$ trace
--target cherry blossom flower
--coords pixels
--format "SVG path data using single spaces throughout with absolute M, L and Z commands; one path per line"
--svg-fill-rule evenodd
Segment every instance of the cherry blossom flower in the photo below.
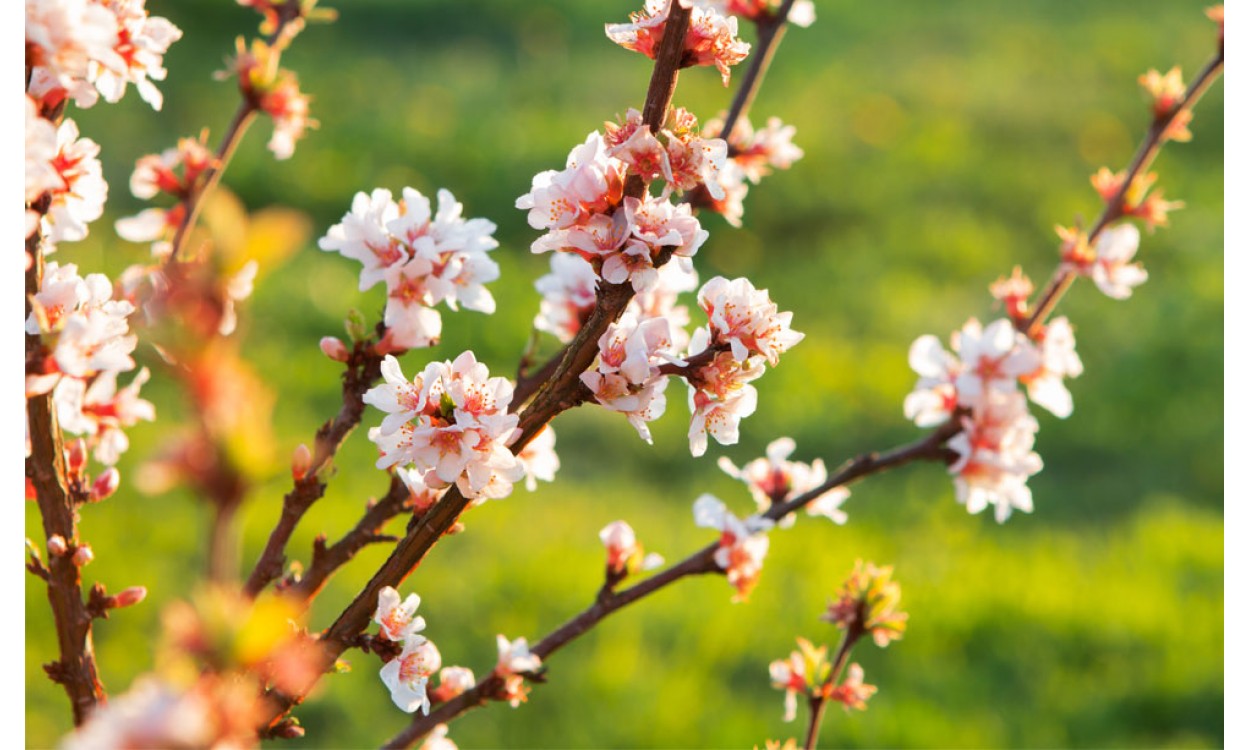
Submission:
M 737 589 L 733 601 L 745 601 L 757 583 L 762 570 L 763 560 L 768 551 L 769 541 L 766 531 L 774 526 L 771 520 L 753 516 L 743 520 L 732 514 L 720 500 L 709 494 L 703 494 L 694 502 L 694 518 L 696 526 L 713 529 L 721 532 L 719 546 L 714 555 L 714 561 L 726 574 L 729 582 Z
M 912 393 L 907 396 L 904 402 L 904 415 L 921 427 L 935 426 L 946 421 L 958 405 L 959 399 L 954 383 L 962 369 L 961 362 L 944 349 L 939 339 L 932 335 L 923 335 L 914 342 L 909 351 L 909 365 L 920 377 Z
M 529 211 L 528 218 L 530 226 L 536 229 L 564 229 L 584 221 L 595 213 L 602 213 L 619 202 L 624 188 L 625 163 L 608 157 L 603 137 L 597 132 L 591 132 L 583 143 L 570 152 L 564 172 L 543 171 L 533 178 L 531 191 L 516 200 L 516 208 Z
M 405 639 L 403 649 L 400 655 L 385 664 L 380 671 L 380 676 L 384 684 L 390 689 L 392 699 L 398 708 L 408 713 L 413 713 L 419 710 L 428 715 L 430 708 L 430 700 L 426 689 L 430 676 L 441 668 L 441 656 L 436 646 L 424 637 Z
M 498 660 L 493 673 L 505 680 L 501 690 L 500 699 L 508 702 L 514 709 L 527 700 L 528 690 L 524 683 L 523 673 L 536 673 L 542 668 L 541 659 L 530 652 L 526 638 L 520 638 L 510 642 L 503 634 L 497 634 Z
M 474 687 L 477 681 L 471 669 L 459 666 L 449 666 L 443 668 L 439 673 L 439 687 L 433 691 L 432 698 L 437 701 L 441 702 L 449 700 Z
M 128 450 L 129 442 L 124 430 L 142 421 L 154 421 L 156 409 L 150 402 L 139 397 L 139 390 L 151 376 L 147 368 L 142 368 L 127 387 L 117 390 L 117 371 L 107 370 L 99 373 L 88 386 L 85 381 L 78 378 L 62 378 L 53 393 L 61 428 L 70 434 L 90 436 L 95 446 L 93 454 L 98 462 L 109 467 L 116 464 L 121 454 Z
M 63 186 L 61 178 L 53 163 L 57 156 L 58 151 L 56 127 L 40 115 L 37 105 L 29 96 L 25 96 L 25 202 L 31 203 L 50 190 L 55 190 Z M 26 216 L 26 237 L 30 236 L 38 224 L 39 214 L 28 209 Z
M 26 333 L 56 336 L 51 358 L 59 371 L 75 377 L 86 378 L 103 371 L 126 371 L 134 368 L 134 360 L 129 356 L 137 344 L 137 338 L 129 333 L 128 316 L 135 310 L 131 302 L 112 299 L 113 286 L 103 274 L 90 274 L 85 280 L 78 277 L 76 268 L 72 263 L 62 267 L 51 261 L 46 268 L 43 289 L 33 297 L 33 310 L 26 322 Z
M 118 17 L 105 4 L 88 0 L 26 0 L 25 28 L 28 63 L 34 67 L 31 85 L 28 90 L 38 98 L 55 104 L 68 95 L 79 107 L 91 107 L 98 98 L 98 93 L 88 80 L 99 66 L 111 71 L 124 71 L 128 65 L 114 49 L 119 39 Z
M 737 38 L 737 18 L 724 16 L 717 9 L 710 7 L 693 7 L 684 43 L 683 65 L 715 66 L 721 74 L 723 82 L 727 87 L 730 75 L 730 67 L 742 61 L 750 51 L 750 45 Z M 604 25 L 608 38 L 627 49 L 639 52 L 652 59 L 656 56 L 668 16 L 669 0 L 647 0 L 643 11 L 631 13 L 631 23 Z M 682 2 L 683 6 L 689 7 L 691 2 Z
M 643 548 L 637 541 L 632 527 L 622 519 L 606 525 L 599 533 L 600 539 L 604 545 L 607 553 L 606 565 L 609 577 L 624 577 L 635 572 L 654 569 L 663 564 L 663 558 L 656 554 L 645 554 Z
M 955 478 L 957 500 L 965 505 L 970 513 L 978 513 L 992 504 L 995 508 L 995 518 L 1000 523 L 1005 522 L 1013 510 L 1031 512 L 1033 508 L 1031 492 L 1026 483 L 1028 477 L 1042 469 L 1042 460 L 1032 449 L 1038 424 L 1028 412 L 1023 394 L 1016 391 L 1011 393 L 989 392 L 970 416 L 962 418 L 963 431 L 948 442 L 948 446 L 959 457 L 948 469 Z
M 318 122 L 308 117 L 309 99 L 299 89 L 297 76 L 291 71 L 277 67 L 277 50 L 263 40 L 255 39 L 249 49 L 240 36 L 236 44 L 236 56 L 229 64 L 229 69 L 218 74 L 218 79 L 237 74 L 241 92 L 258 110 L 267 114 L 274 120 L 274 131 L 267 146 L 278 160 L 288 159 L 293 155 L 295 142 L 302 137 L 306 129 L 317 127 Z
M 103 748 L 148 747 L 186 747 L 221 748 L 246 746 L 245 735 L 234 738 L 244 744 L 234 744 L 219 736 L 219 727 L 215 725 L 214 718 L 223 706 L 214 705 L 211 694 L 198 689 L 182 690 L 156 676 L 144 675 L 138 678 L 125 693 L 113 696 L 91 713 L 86 722 L 63 740 L 61 747 L 65 750 L 99 750 Z
M 753 460 L 740 469 L 726 456 L 718 458 L 718 466 L 728 475 L 744 482 L 750 491 L 759 512 L 764 513 L 773 505 L 789 501 L 822 485 L 827 480 L 827 471 L 822 459 L 817 459 L 810 465 L 786 459 L 797 447 L 791 438 L 782 437 L 769 444 L 766 449 L 766 457 Z M 839 508 L 851 494 L 845 487 L 835 487 L 812 500 L 807 506 L 808 516 L 825 516 L 839 525 L 847 523 L 847 514 Z M 789 514 L 778 522 L 778 528 L 788 528 L 795 523 L 795 514 Z
M 781 4 L 781 0 L 691 0 L 692 5 L 714 8 L 727 16 L 731 14 L 754 21 L 762 21 L 775 14 Z M 814 3 L 810 0 L 795 0 L 787 17 L 787 22 L 800 27 L 809 27 L 815 20 Z
M 458 750 L 458 746 L 447 736 L 449 730 L 447 724 L 437 724 L 424 739 L 417 750 Z
M 52 243 L 83 240 L 87 235 L 89 223 L 101 216 L 109 188 L 103 177 L 98 155 L 100 148 L 92 139 L 79 137 L 79 131 L 73 120 L 66 118 L 57 131 L 57 153 L 51 163 L 59 178 L 60 185 L 51 189 L 51 201 L 46 219 L 46 235 Z
M 847 713 L 853 708 L 859 710 L 866 710 L 866 700 L 877 692 L 877 687 L 863 683 L 863 669 L 858 663 L 852 663 L 848 668 L 847 675 L 843 682 L 835 687 L 830 692 L 830 699 L 842 703 Z
M 1153 111 L 1156 118 L 1162 118 L 1169 114 L 1184 97 L 1185 86 L 1180 67 L 1176 65 L 1166 74 L 1161 74 L 1153 68 L 1138 78 L 1139 83 L 1151 98 Z
M 639 319 L 634 313 L 626 311 L 616 322 L 609 325 L 599 341 L 599 355 L 594 367 L 581 375 L 580 379 L 603 406 L 625 414 L 640 436 L 650 444 L 651 436 L 646 423 L 663 415 L 666 405 L 664 393 L 668 379 L 659 372 L 660 364 L 679 361 L 671 352 L 672 341 L 666 318 Z
M 569 253 L 556 253 L 551 256 L 551 273 L 540 277 L 535 283 L 535 287 L 543 296 L 539 312 L 534 321 L 534 328 L 553 334 L 563 343 L 571 342 L 595 306 L 598 277 L 592 265 L 580 256 Z M 661 269 L 676 268 L 676 264 L 668 264 Z
M 1102 293 L 1114 299 L 1127 299 L 1132 294 L 1132 288 L 1146 282 L 1147 273 L 1140 263 L 1130 263 L 1137 251 L 1140 238 L 1140 231 L 1133 224 L 1124 223 L 1108 228 L 1098 235 L 1093 247 L 1095 259 L 1087 271 Z
M 655 282 L 648 288 L 636 294 L 631 300 L 627 309 L 642 319 L 651 318 L 665 318 L 669 324 L 669 333 L 672 341 L 671 348 L 675 351 L 685 350 L 689 346 L 690 336 L 685 327 L 691 323 L 688 307 L 676 303 L 681 293 L 692 291 L 698 286 L 698 276 L 693 267 L 687 268 L 682 263 L 672 262 L 661 266 L 657 271 Z
M 198 138 L 180 138 L 176 147 L 164 150 L 159 154 L 149 154 L 138 158 L 130 180 L 130 190 L 135 197 L 147 200 L 162 192 L 182 198 L 204 171 L 216 164 L 216 158 L 206 145 L 207 131 Z
M 998 319 L 983 328 L 977 319 L 969 319 L 957 334 L 955 347 L 961 359 L 962 369 L 955 379 L 954 384 L 962 404 L 971 404 L 988 390 L 1003 393 L 1015 392 L 1020 377 L 1036 370 L 1041 360 L 1035 348 L 1015 328 L 1009 319 Z
M 333 225 L 319 242 L 319 247 L 325 251 L 337 251 L 345 257 L 357 260 L 365 267 L 361 271 L 359 290 L 365 291 L 384 279 L 386 268 L 407 259 L 407 253 L 401 246 L 399 240 L 388 233 L 387 224 L 399 216 L 400 209 L 389 190 L 378 188 L 370 194 L 359 192 L 354 196 L 350 210 L 339 224 Z
M 770 300 L 767 290 L 756 290 L 749 280 L 740 278 L 731 281 L 718 276 L 705 283 L 698 295 L 699 304 L 709 316 L 710 343 L 728 345 L 737 362 L 745 362 L 751 354 L 760 354 L 771 366 L 777 366 L 779 356 L 801 340 L 804 334 L 791 330 L 789 325 L 794 313 L 779 313 L 777 305 Z
M 1073 408 L 1072 396 L 1063 383 L 1063 378 L 1079 376 L 1083 371 L 1083 365 L 1075 350 L 1075 340 L 1072 328 L 1065 316 L 1053 320 L 1041 329 L 1035 338 L 1039 344 L 1041 359 L 1038 369 L 1021 377 L 1031 400 L 1062 419 L 1071 415 Z
M 1027 319 L 1029 315 L 1029 300 L 1034 290 L 1033 283 L 1023 273 L 1020 266 L 1014 266 L 1011 277 L 1001 277 L 990 286 L 990 290 L 992 297 L 1002 303 L 1008 316 L 1014 321 L 1018 322 Z
M 755 412 L 757 404 L 757 391 L 748 383 L 763 375 L 765 367 L 762 356 L 751 357 L 740 363 L 731 352 L 717 352 L 709 362 L 686 374 L 689 387 L 689 405 L 692 417 L 688 434 L 692 455 L 697 457 L 706 453 L 708 434 L 723 445 L 733 445 L 739 440 L 739 421 Z M 700 327 L 695 333 L 690 344 L 691 358 L 706 350 L 708 342 L 708 330 Z
M 560 461 L 554 449 L 555 441 L 555 431 L 547 424 L 539 432 L 517 455 L 517 459 L 523 468 L 525 475 L 526 489 L 532 492 L 536 490 L 538 480 L 549 482 L 554 481 L 556 472 L 560 469 Z
M 379 592 L 378 605 L 373 618 L 381 628 L 380 634 L 388 640 L 395 642 L 405 642 L 423 630 L 426 625 L 424 618 L 415 615 L 421 600 L 417 594 L 411 594 L 401 602 L 399 592 L 387 585 Z
M 93 70 L 92 81 L 106 101 L 114 104 L 123 97 L 128 83 L 134 83 L 142 99 L 159 112 L 163 103 L 163 96 L 152 82 L 165 79 L 167 72 L 163 66 L 163 57 L 171 45 L 182 37 L 182 31 L 165 18 L 148 16 L 144 0 L 99 0 L 116 15 L 118 31 L 114 50 L 125 64 L 117 69 L 99 65 Z

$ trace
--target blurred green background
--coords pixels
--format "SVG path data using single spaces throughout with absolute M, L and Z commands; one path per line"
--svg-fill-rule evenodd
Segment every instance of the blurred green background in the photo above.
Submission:
M 1078 408 L 1066 422 L 1036 408 L 1045 470 L 1030 481 L 1037 510 L 1003 524 L 964 512 L 939 466 L 912 466 L 855 486 L 846 527 L 811 520 L 774 535 L 762 582 L 747 604 L 730 604 L 731 588 L 717 576 L 686 582 L 620 613 L 552 659 L 549 679 L 519 711 L 495 704 L 455 722 L 450 734 L 461 747 L 745 747 L 802 733 L 802 723 L 782 724 L 782 693 L 769 688 L 767 664 L 792 650 L 795 636 L 834 643 L 837 633 L 816 618 L 857 558 L 894 565 L 910 620 L 906 637 L 885 651 L 865 643 L 853 655 L 879 690 L 864 714 L 829 713 L 821 735 L 823 747 L 1210 747 L 1223 745 L 1223 125 L 1223 83 L 1217 83 L 1196 111 L 1193 143 L 1169 145 L 1156 165 L 1168 197 L 1187 201 L 1168 229 L 1143 237 L 1141 255 L 1151 279 L 1123 303 L 1080 283 L 1064 301 L 1087 373 L 1070 384 Z M 1212 50 L 1215 35 L 1198 2 L 901 2 L 818 4 L 816 25 L 787 34 L 754 109 L 756 123 L 773 114 L 794 125 L 806 158 L 750 191 L 742 230 L 708 216 L 711 238 L 696 258 L 701 277 L 746 275 L 773 297 L 808 337 L 760 381 L 759 411 L 743 423 L 741 444 L 689 457 L 684 388 L 671 385 L 669 414 L 653 427 L 655 447 L 642 443 L 621 416 L 587 407 L 558 418 L 559 481 L 471 511 L 466 533 L 444 540 L 409 582 L 445 660 L 485 674 L 495 662 L 494 633 L 537 638 L 589 603 L 601 577 L 600 527 L 623 517 L 647 547 L 675 560 L 711 540 L 689 518 L 692 499 L 709 490 L 743 514 L 752 506 L 744 489 L 714 467 L 719 454 L 743 464 L 781 434 L 796 438 L 798 459 L 840 460 L 916 438 L 900 407 L 915 380 L 905 358 L 914 338 L 995 315 L 985 286 L 1018 263 L 1040 284 L 1057 261 L 1054 226 L 1100 210 L 1087 176 L 1126 164 L 1149 117 L 1136 77 L 1150 67 L 1195 72 Z M 279 203 L 309 212 L 318 237 L 346 211 L 356 190 L 448 187 L 467 210 L 499 224 L 498 314 L 444 314 L 444 345 L 403 358 L 406 373 L 470 347 L 497 374 L 512 373 L 540 300 L 532 285 L 549 260 L 527 251 L 536 234 L 512 205 L 537 171 L 561 166 L 568 150 L 604 121 L 642 102 L 651 64 L 605 40 L 601 24 L 625 20 L 634 2 L 340 0 L 338 23 L 308 28 L 287 55 L 321 123 L 284 163 L 265 152 L 269 123 L 255 125 L 224 179 L 252 210 Z M 273 415 L 277 455 L 241 513 L 244 569 L 251 569 L 289 484 L 286 458 L 337 407 L 339 367 L 317 352 L 321 335 L 340 335 L 349 308 L 381 313 L 381 291 L 356 292 L 356 265 L 308 244 L 243 306 L 245 356 L 280 393 Z M 147 251 L 116 239 L 110 222 L 142 207 L 125 189 L 135 159 L 209 126 L 214 144 L 237 102 L 233 84 L 212 81 L 236 35 L 254 33 L 254 15 L 223 0 L 149 1 L 186 32 L 167 57 L 166 110 L 154 114 L 132 91 L 121 104 L 74 113 L 84 133 L 100 142 L 112 200 L 87 242 L 62 248 L 58 259 L 115 275 Z M 204 565 L 207 510 L 185 491 L 147 497 L 128 487 L 104 505 L 84 508 L 82 532 L 97 554 L 86 580 L 149 587 L 149 600 L 96 626 L 102 680 L 116 694 L 151 666 L 162 604 L 187 594 Z M 290 747 L 374 747 L 406 724 L 378 677 L 376 659 L 353 653 L 354 672 L 329 678 L 299 714 L 309 733 Z M 49 747 L 70 727 L 67 700 L 39 669 L 56 654 L 44 586 L 31 577 L 26 587 L 26 745 Z M 302 524 L 288 552 L 305 560 L 316 533 L 337 538 L 386 485 L 362 428 L 348 441 L 327 494 Z M 129 478 L 188 413 L 179 391 L 159 372 L 146 390 L 161 420 L 134 428 L 122 475 Z M 375 547 L 333 579 L 312 612 L 312 626 L 325 627 L 385 556 Z M 706 120 L 729 102 L 714 70 L 684 73 L 676 100 Z M 38 534 L 37 512 L 27 507 L 27 534 Z

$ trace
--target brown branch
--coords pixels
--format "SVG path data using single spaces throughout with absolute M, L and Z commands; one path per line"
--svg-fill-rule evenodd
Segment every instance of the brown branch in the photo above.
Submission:
M 256 596 L 271 582 L 281 576 L 285 565 L 285 548 L 298 523 L 313 504 L 323 496 L 327 485 L 323 473 L 347 437 L 361 421 L 364 411 L 363 395 L 379 378 L 383 356 L 374 351 L 374 341 L 367 339 L 355 343 L 347 361 L 342 384 L 342 405 L 338 413 L 319 428 L 316 435 L 310 467 L 304 476 L 294 481 L 294 487 L 284 496 L 282 513 L 243 589 L 248 596 Z
M 818 738 L 819 730 L 828 701 L 827 691 L 834 685 L 846 666 L 852 648 L 865 632 L 861 621 L 857 618 L 846 630 L 828 675 L 816 693 L 808 699 L 811 713 L 804 745 L 805 750 L 815 750 Z
M 1112 222 L 1125 216 L 1125 197 L 1132 187 L 1135 178 L 1147 170 L 1166 141 L 1164 135 L 1179 114 L 1192 108 L 1222 71 L 1224 56 L 1223 43 L 1189 86 L 1182 99 L 1167 113 L 1154 119 L 1126 170 L 1123 182 L 1116 193 L 1106 202 L 1106 206 L 1088 234 L 1088 242 L 1092 245 L 1104 229 Z M 1078 275 L 1078 271 L 1067 264 L 1061 264 L 1042 292 L 1031 316 L 1018 327 L 1031 336 L 1035 336 Z
M 572 641 L 584 634 L 613 612 L 654 593 L 686 577 L 720 571 L 713 558 L 719 543 L 713 543 L 702 548 L 680 562 L 629 588 L 618 592 L 602 589 L 593 604 L 539 641 L 530 651 L 544 660 Z M 783 504 L 773 506 L 764 516 L 775 520 L 806 505 L 830 490 L 881 472 L 919 460 L 949 461 L 950 452 L 943 447 L 948 439 L 959 431 L 956 422 L 952 420 L 918 441 L 881 453 L 864 453 L 849 461 L 824 484 Z M 427 716 L 419 716 L 406 728 L 386 743 L 385 748 L 408 748 L 439 724 L 448 722 L 473 708 L 486 705 L 502 688 L 503 680 L 492 673 L 463 694 L 441 705 Z
M 63 440 L 51 392 L 28 398 L 26 404 L 31 454 L 25 461 L 25 475 L 34 487 L 46 540 L 57 536 L 68 546 L 63 554 L 49 554 L 46 569 L 47 592 L 54 618 L 60 659 L 44 666 L 49 677 L 63 686 L 71 702 L 74 723 L 79 726 L 95 706 L 107 698 L 96 667 L 91 629 L 92 619 L 84 601 L 79 567 L 72 561 L 78 545 L 76 504 L 67 482 Z M 31 313 L 31 299 L 41 288 L 44 269 L 41 229 L 37 228 L 25 243 L 32 262 L 25 275 L 26 315 Z M 25 350 L 27 362 L 43 360 L 43 343 L 40 334 L 26 334 Z M 47 194 L 32 208 L 46 214 L 49 202 Z
M 794 0 L 785 0 L 775 13 L 762 16 L 756 20 L 757 35 L 756 50 L 740 84 L 726 116 L 720 137 L 727 140 L 739 117 L 744 115 L 751 107 L 778 46 L 788 26 L 787 19 Z
M 396 538 L 382 535 L 381 531 L 387 522 L 407 509 L 411 494 L 406 485 L 396 476 L 392 476 L 387 494 L 377 501 L 370 504 L 360 521 L 336 543 L 327 547 L 323 536 L 315 542 L 310 565 L 298 580 L 285 581 L 278 587 L 301 601 L 309 601 L 316 596 L 333 573 L 352 559 L 359 550 L 373 543 L 388 541 L 395 542 Z

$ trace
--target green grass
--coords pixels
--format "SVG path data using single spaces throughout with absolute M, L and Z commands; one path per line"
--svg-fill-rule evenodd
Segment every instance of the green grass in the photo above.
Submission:
M 823 747 L 1211 747 L 1223 745 L 1223 88 L 1217 82 L 1195 114 L 1193 143 L 1170 145 L 1156 165 L 1168 196 L 1187 201 L 1168 229 L 1144 235 L 1141 255 L 1151 279 L 1123 303 L 1080 283 L 1061 306 L 1074 325 L 1087 374 L 1071 383 L 1077 409 L 1068 421 L 1038 411 L 1044 471 L 1031 480 L 1037 511 L 1000 525 L 962 510 L 943 470 L 914 466 L 856 485 L 847 527 L 812 521 L 775 535 L 761 584 L 747 604 L 730 604 L 731 587 L 716 577 L 685 582 L 613 617 L 551 660 L 549 681 L 518 711 L 495 704 L 452 725 L 460 747 L 744 747 L 803 731 L 781 722 L 782 694 L 768 687 L 767 662 L 787 655 L 797 635 L 831 643 L 837 634 L 816 618 L 857 557 L 895 566 L 910 624 L 905 638 L 884 651 L 865 644 L 854 655 L 880 690 L 862 715 L 830 711 L 821 736 Z M 620 416 L 587 407 L 558 418 L 559 481 L 469 512 L 466 533 L 446 539 L 409 580 L 446 662 L 489 671 L 497 632 L 536 639 L 588 604 L 597 588 L 602 554 L 596 531 L 618 517 L 630 521 L 647 547 L 676 560 L 710 540 L 690 523 L 690 502 L 709 490 L 745 513 L 747 494 L 714 467 L 718 454 L 744 463 L 780 434 L 796 438 L 799 459 L 830 462 L 916 438 L 900 407 L 914 380 L 905 356 L 914 338 L 994 316 L 986 285 L 1018 263 L 1039 283 L 1057 261 L 1053 225 L 1098 212 L 1089 173 L 1126 164 L 1149 114 L 1135 78 L 1147 68 L 1197 70 L 1214 42 L 1200 3 L 911 2 L 819 6 L 816 26 L 788 32 L 753 112 L 795 123 L 806 158 L 751 190 L 742 230 L 708 217 L 711 238 L 696 259 L 702 277 L 746 275 L 769 292 L 808 337 L 759 382 L 760 409 L 744 423 L 741 444 L 689 458 L 683 390 L 672 385 L 669 411 L 647 447 Z M 287 54 L 322 125 L 278 164 L 264 150 L 269 124 L 257 123 L 224 180 L 253 209 L 279 203 L 309 212 L 319 236 L 345 212 L 356 190 L 444 187 L 499 227 L 499 313 L 444 315 L 444 344 L 403 358 L 406 372 L 469 347 L 497 374 L 511 374 L 539 304 L 531 282 L 547 270 L 515 198 L 603 121 L 641 103 L 650 65 L 604 40 L 601 24 L 624 19 L 635 4 L 351 0 L 335 25 L 310 27 Z M 357 293 L 352 264 L 308 246 L 259 286 L 242 313 L 246 357 L 276 391 L 274 456 L 242 511 L 243 565 L 251 566 L 277 514 L 290 450 L 336 409 L 338 368 L 317 352 L 318 337 L 339 334 L 348 308 L 381 311 L 379 292 Z M 166 110 L 155 114 L 135 96 L 74 115 L 102 146 L 110 213 L 57 258 L 114 275 L 145 252 L 112 236 L 110 222 L 141 207 L 125 190 L 134 159 L 209 125 L 217 137 L 235 106 L 232 86 L 210 80 L 237 34 L 252 32 L 252 15 L 227 3 L 150 1 L 187 32 L 167 57 Z M 187 491 L 144 497 L 129 485 L 104 505 L 84 508 L 82 532 L 97 553 L 86 580 L 149 587 L 149 601 L 98 624 L 96 637 L 103 682 L 116 694 L 151 666 L 162 604 L 186 595 L 204 565 L 206 510 Z M 289 747 L 373 747 L 407 724 L 377 677 L 377 661 L 356 653 L 352 673 L 331 677 L 298 713 L 309 734 Z M 50 747 L 70 727 L 67 701 L 38 666 L 55 658 L 55 640 L 42 583 L 29 578 L 26 593 L 27 746 Z M 318 532 L 336 538 L 386 485 L 362 429 L 345 447 L 326 497 L 305 519 L 288 550 L 304 560 Z M 149 387 L 161 421 L 137 427 L 121 469 L 126 480 L 180 425 L 184 396 L 159 372 Z M 386 555 L 371 548 L 331 582 L 312 610 L 311 625 L 324 628 Z M 730 98 L 712 71 L 684 73 L 676 100 L 707 119 Z M 27 507 L 27 535 L 38 534 L 37 512 Z

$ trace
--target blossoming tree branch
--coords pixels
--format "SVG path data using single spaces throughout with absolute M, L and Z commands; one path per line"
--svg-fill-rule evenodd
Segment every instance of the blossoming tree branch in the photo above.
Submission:
M 1164 226 L 1180 201 L 1166 200 L 1150 165 L 1165 142 L 1187 141 L 1195 104 L 1223 69 L 1223 10 L 1207 11 L 1218 27 L 1216 53 L 1195 78 L 1151 70 L 1139 80 L 1151 102 L 1145 137 L 1124 170 L 1102 168 L 1091 180 L 1104 208 L 1091 226 L 1059 224 L 1059 265 L 1039 292 L 1018 267 L 989 288 L 1006 315 L 986 323 L 971 317 L 948 341 L 924 334 L 906 354 L 919 379 L 901 409 L 924 433 L 911 443 L 852 457 L 830 472 L 824 461 L 794 462 L 795 440 L 777 435 L 763 456 L 740 467 L 722 456 L 717 465 L 747 488 L 755 509 L 745 515 L 706 492 L 693 501 L 693 523 L 713 534 L 671 566 L 643 545 L 625 518 L 605 525 L 603 582 L 582 611 L 535 640 L 499 634 L 494 665 L 449 665 L 430 636 L 446 625 L 435 611 L 419 615 L 420 565 L 444 535 L 464 531 L 469 509 L 557 479 L 555 418 L 579 406 L 616 412 L 649 444 L 673 380 L 684 381 L 691 457 L 738 442 L 742 423 L 757 410 L 757 382 L 803 339 L 785 305 L 746 278 L 699 278 L 695 260 L 723 243 L 704 224 L 710 213 L 740 227 L 749 189 L 802 158 L 794 127 L 771 115 L 754 127 L 751 106 L 787 29 L 816 21 L 810 0 L 650 0 L 627 21 L 606 23 L 607 41 L 652 60 L 649 83 L 621 87 L 618 118 L 589 113 L 563 167 L 539 172 L 514 202 L 536 234 L 529 249 L 550 259 L 550 272 L 533 282 L 541 297 L 531 343 L 516 366 L 480 361 L 469 343 L 451 360 L 418 362 L 413 353 L 443 341 L 443 312 L 495 313 L 490 285 L 501 281 L 494 222 L 469 213 L 449 188 L 428 196 L 409 186 L 343 196 L 348 209 L 317 243 L 359 269 L 358 292 L 384 291 L 380 319 L 346 311 L 347 340 L 326 334 L 319 351 L 342 366 L 340 409 L 292 453 L 290 490 L 264 500 L 282 508 L 261 552 L 246 571 L 237 570 L 233 515 L 251 487 L 227 448 L 237 410 L 255 392 L 240 384 L 223 396 L 221 383 L 237 380 L 236 311 L 258 280 L 258 259 L 203 228 L 236 149 L 258 117 L 272 120 L 271 153 L 287 160 L 314 120 L 295 73 L 281 67 L 281 57 L 311 23 L 335 18 L 313 0 L 238 0 L 261 14 L 259 34 L 239 41 L 222 78 L 237 82 L 238 107 L 215 142 L 207 129 L 137 161 L 129 186 L 136 198 L 160 203 L 115 223 L 121 239 L 151 244 L 152 262 L 128 267 L 116 280 L 49 256 L 88 235 L 108 199 L 96 141 L 79 133 L 72 111 L 122 99 L 130 84 L 156 111 L 162 107 L 163 55 L 184 33 L 136 0 L 26 0 L 26 497 L 38 504 L 43 529 L 27 540 L 28 570 L 46 584 L 60 651 L 46 675 L 65 689 L 76 726 L 64 747 L 253 746 L 260 738 L 301 736 L 297 706 L 356 649 L 379 658 L 378 690 L 414 719 L 387 747 L 455 748 L 447 725 L 472 709 L 498 702 L 519 708 L 558 651 L 625 606 L 695 575 L 724 575 L 739 603 L 759 584 L 773 535 L 808 517 L 846 524 L 850 483 L 918 461 L 934 462 L 953 478 L 955 497 L 972 513 L 992 510 L 997 522 L 1034 508 L 1028 479 L 1042 469 L 1029 402 L 1065 419 L 1075 407 L 1064 381 L 1083 373 L 1072 322 L 1053 315 L 1068 287 L 1085 277 L 1111 299 L 1128 299 L 1148 277 L 1137 255 L 1141 232 Z M 167 377 L 189 393 L 198 429 L 164 458 L 166 474 L 192 486 L 210 507 L 208 585 L 164 613 L 158 669 L 109 698 L 99 676 L 91 635 L 97 619 L 127 628 L 125 609 L 145 600 L 140 581 L 115 593 L 82 578 L 95 553 L 77 528 L 81 514 L 108 513 L 108 501 L 126 485 L 115 465 L 130 445 L 125 431 L 158 415 L 139 391 L 153 378 Z M 835 646 L 799 637 L 797 651 L 760 669 L 784 695 L 784 718 L 795 721 L 801 697 L 807 708 L 806 732 L 767 747 L 814 747 L 829 704 L 862 711 L 877 689 L 851 655 L 866 636 L 881 648 L 902 637 L 908 618 L 891 568 L 861 561 L 837 591 L 822 618 L 842 633 Z M 332 481 L 338 451 L 362 423 L 376 449 L 379 496 L 338 540 L 318 537 L 304 564 L 290 558 L 293 534 Z M 308 608 L 331 577 L 370 545 L 387 545 L 390 556 L 327 624 L 308 621 Z M 692 113 L 677 96 L 679 78 L 710 67 L 729 93 L 723 113 Z M 155 374 L 134 362 L 140 342 L 153 345 L 169 368 Z M 543 363 L 537 360 L 539 334 L 552 336 L 560 348 Z M 385 530 L 398 516 L 409 519 L 401 536 Z M 753 25 L 753 46 L 738 34 Z

